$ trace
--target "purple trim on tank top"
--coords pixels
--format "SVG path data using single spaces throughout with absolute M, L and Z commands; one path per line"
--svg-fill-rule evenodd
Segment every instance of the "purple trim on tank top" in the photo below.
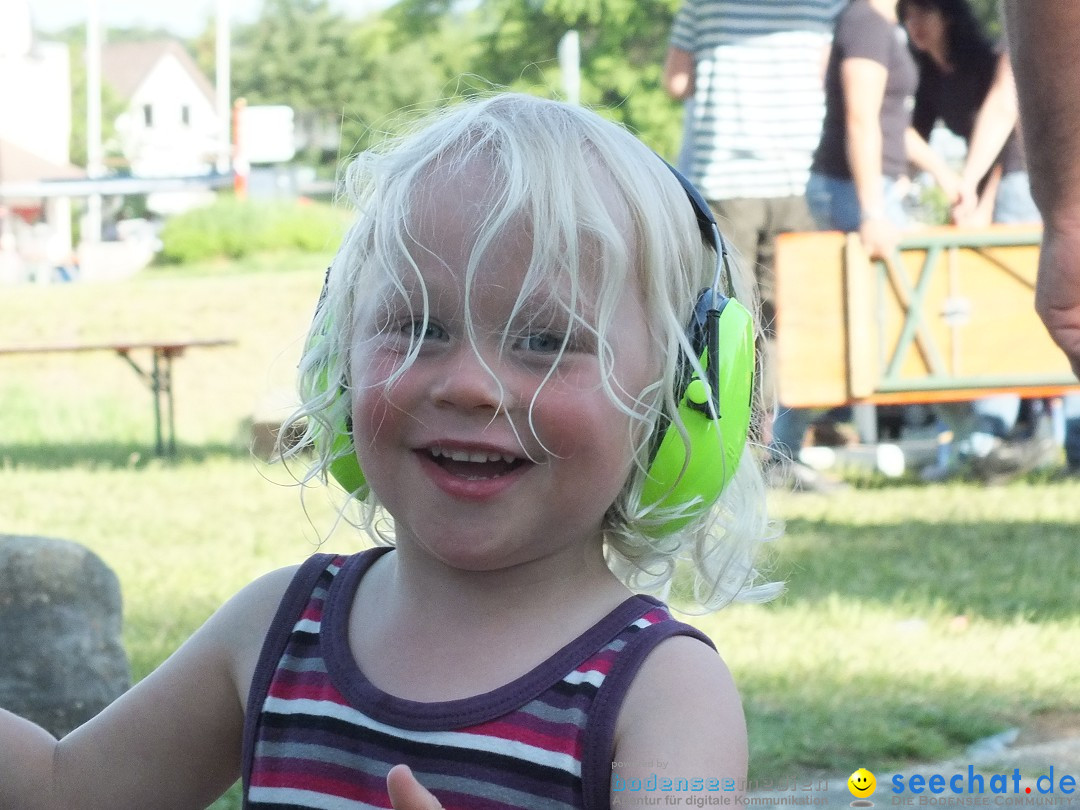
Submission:
M 336 557 L 342 560 L 340 570 L 334 575 L 323 608 L 323 622 L 320 633 L 326 664 L 334 684 L 350 702 L 371 701 L 365 708 L 369 716 L 401 728 L 444 730 L 448 723 L 462 727 L 497 718 L 539 696 L 624 631 L 635 620 L 664 603 L 643 594 L 629 597 L 598 623 L 521 678 L 485 694 L 460 700 L 432 703 L 409 701 L 386 694 L 369 682 L 354 661 L 348 646 L 348 620 L 358 580 L 381 556 L 393 549 L 381 546 L 352 556 L 315 554 L 302 564 L 284 593 L 266 638 L 252 679 L 245 721 L 242 765 L 245 788 L 250 782 L 254 743 L 268 689 L 296 623 L 310 601 L 316 583 Z M 610 767 L 614 751 L 614 736 L 619 712 L 626 694 L 643 661 L 663 641 L 677 634 L 695 637 L 714 648 L 710 639 L 695 628 L 672 619 L 646 627 L 630 637 L 600 687 L 584 730 L 581 780 L 585 808 L 608 809 L 610 797 Z
M 596 696 L 584 731 L 581 773 L 584 807 L 588 810 L 607 810 L 610 806 L 611 766 L 614 756 L 614 741 L 619 712 L 630 685 L 644 661 L 663 641 L 675 636 L 690 636 L 703 642 L 715 651 L 715 646 L 708 636 L 691 626 L 673 619 L 648 626 L 635 635 L 617 658 Z
M 348 558 L 334 579 L 325 605 L 321 635 L 328 673 L 334 685 L 351 704 L 365 706 L 364 712 L 373 719 L 402 729 L 419 730 L 438 730 L 476 725 L 498 718 L 537 697 L 617 636 L 638 617 L 663 604 L 652 597 L 639 594 L 629 597 L 593 626 L 527 673 L 511 682 L 481 695 L 443 702 L 422 702 L 403 699 L 384 692 L 371 683 L 356 664 L 348 644 L 348 622 L 358 581 L 385 550 L 380 547 Z
M 263 643 L 249 689 L 242 741 L 242 779 L 245 786 L 249 784 L 252 767 L 256 732 L 269 687 L 298 618 L 302 613 L 310 599 L 315 583 L 337 555 L 317 553 L 305 560 L 293 576 L 278 606 Z

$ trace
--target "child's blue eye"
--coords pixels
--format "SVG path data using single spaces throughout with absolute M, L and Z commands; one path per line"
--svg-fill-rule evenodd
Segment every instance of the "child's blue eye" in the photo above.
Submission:
M 568 347 L 566 335 L 544 331 L 527 334 L 518 339 L 518 346 L 524 350 L 541 353 L 556 353 Z
M 438 324 L 430 320 L 416 319 L 402 325 L 401 330 L 402 334 L 408 336 L 417 341 L 444 340 L 447 336 L 446 331 Z

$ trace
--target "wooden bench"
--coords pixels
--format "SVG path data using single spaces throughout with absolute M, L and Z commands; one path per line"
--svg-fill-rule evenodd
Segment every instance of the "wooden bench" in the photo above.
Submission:
M 152 394 L 155 431 L 155 451 L 158 456 L 175 454 L 174 392 L 172 386 L 172 366 L 174 358 L 181 357 L 188 348 L 218 347 L 236 344 L 234 339 L 191 339 L 187 340 L 135 341 L 123 341 L 0 346 L 0 355 L 15 355 L 107 351 L 113 351 L 126 362 L 146 384 Z M 141 352 L 149 352 L 150 364 L 147 369 L 138 363 L 132 355 Z
M 891 404 L 974 400 L 993 393 L 1016 392 L 1025 397 L 1056 396 L 1080 386 L 1061 351 L 1052 342 L 1034 310 L 1034 288 L 1042 229 L 1028 226 L 993 226 L 981 229 L 931 228 L 906 234 L 897 257 L 891 262 L 870 262 L 857 235 L 832 232 L 786 234 L 778 238 L 776 256 L 777 372 L 780 401 L 790 407 L 823 407 L 861 403 Z

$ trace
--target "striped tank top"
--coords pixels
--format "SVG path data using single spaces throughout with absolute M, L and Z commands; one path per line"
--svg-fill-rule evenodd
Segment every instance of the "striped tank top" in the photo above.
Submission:
M 357 584 L 372 562 L 391 549 L 379 548 L 351 556 L 314 555 L 300 568 L 286 592 L 266 639 L 253 679 L 245 721 L 243 761 L 244 808 L 356 810 L 391 807 L 384 780 L 391 766 L 404 762 L 448 810 L 608 808 L 616 722 L 623 698 L 642 662 L 658 643 L 674 635 L 691 635 L 712 646 L 700 631 L 672 619 L 663 603 L 646 596 L 631 596 L 595 625 L 524 676 L 481 696 L 436 703 L 409 701 L 382 692 L 365 678 L 348 645 L 348 619 Z

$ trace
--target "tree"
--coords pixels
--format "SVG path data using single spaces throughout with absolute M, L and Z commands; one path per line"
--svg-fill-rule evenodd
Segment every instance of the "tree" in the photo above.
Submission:
M 337 120 L 342 104 L 354 91 L 354 65 L 350 62 L 349 33 L 355 25 L 331 10 L 326 0 L 265 0 L 261 14 L 253 24 L 235 27 L 232 51 L 232 95 L 246 99 L 249 104 L 284 104 L 293 108 L 296 124 L 307 152 L 317 159 L 337 151 Z
M 681 130 L 681 108 L 669 99 L 660 84 L 668 34 L 680 0 L 481 0 L 475 14 L 486 22 L 476 72 L 494 84 L 555 97 L 561 95 L 561 77 L 556 55 L 559 41 L 569 29 L 579 32 L 581 45 L 581 102 L 598 109 L 602 114 L 626 125 L 661 154 L 672 158 L 678 150 Z
M 234 29 L 232 73 L 232 96 L 245 98 L 249 104 L 284 104 L 293 107 L 301 137 L 307 141 L 305 156 L 309 162 L 330 165 L 398 130 L 409 113 L 430 108 L 456 96 L 453 78 L 468 71 L 473 38 L 463 29 L 459 17 L 446 9 L 413 17 L 393 8 L 356 22 L 332 11 L 325 0 L 267 0 L 256 22 Z M 194 44 L 198 61 L 212 74 L 214 32 L 210 27 Z
M 463 94 L 460 77 L 470 72 L 476 49 L 475 35 L 458 15 L 448 13 L 421 21 L 392 9 L 356 29 L 349 40 L 355 76 L 354 91 L 342 108 L 342 152 L 351 153 L 370 147 L 386 136 L 395 134 L 424 112 L 452 102 Z
M 69 51 L 71 102 L 71 132 L 69 140 L 69 160 L 73 165 L 86 166 L 88 158 L 87 127 L 88 90 L 85 49 L 86 37 L 86 25 L 76 25 L 55 34 L 49 38 L 66 43 Z M 120 159 L 122 154 L 115 140 L 115 122 L 125 108 L 124 102 L 108 84 L 103 83 L 101 89 L 101 133 L 107 161 Z M 104 33 L 107 39 L 117 41 L 150 36 L 149 32 L 138 31 L 130 32 L 110 30 Z
M 1003 33 L 1003 27 L 998 0 L 969 0 L 977 18 L 981 21 L 986 31 L 993 37 L 1001 37 Z

